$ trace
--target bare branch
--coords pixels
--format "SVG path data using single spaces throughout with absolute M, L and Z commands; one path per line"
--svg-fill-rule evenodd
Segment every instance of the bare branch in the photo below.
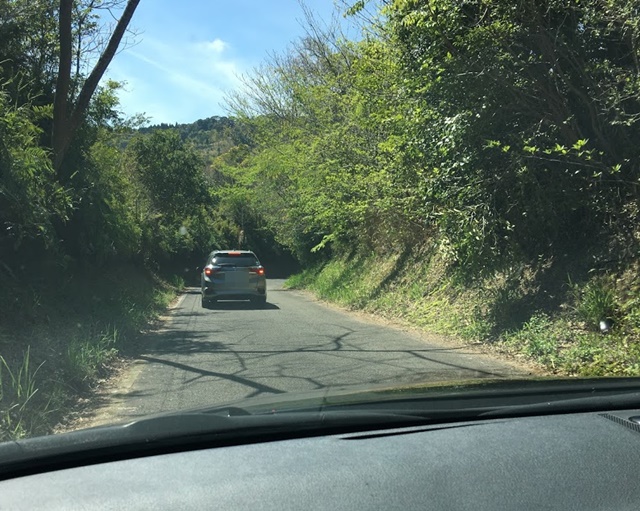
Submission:
M 99 82 L 115 54 L 125 33 L 140 0 L 129 0 L 112 34 L 106 47 L 88 78 L 84 83 L 70 117 L 68 113 L 68 90 L 70 79 L 70 71 L 71 49 L 64 47 L 65 53 L 61 53 L 61 65 L 58 79 L 62 85 L 66 85 L 65 89 L 55 93 L 65 93 L 64 100 L 65 110 L 57 112 L 65 116 L 56 118 L 54 109 L 54 168 L 59 171 L 73 136 L 83 120 L 86 110 Z M 61 0 L 61 7 L 67 3 L 69 19 L 65 18 L 65 24 L 61 23 L 60 35 L 62 49 L 62 36 L 68 37 L 70 47 L 71 35 L 71 6 L 72 0 Z M 64 66 L 62 61 L 66 59 Z

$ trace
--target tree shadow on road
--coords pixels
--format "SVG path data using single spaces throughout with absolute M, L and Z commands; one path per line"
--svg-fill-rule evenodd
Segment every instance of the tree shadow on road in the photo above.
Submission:
M 212 336 L 219 333 L 219 330 L 197 331 L 167 330 L 154 334 L 155 340 L 154 344 L 145 350 L 145 354 L 166 355 L 179 355 L 205 353 L 215 353 L 228 350 L 227 346 L 223 342 L 210 340 Z
M 289 381 L 293 379 L 303 379 L 318 389 L 335 386 L 333 375 L 336 369 L 331 362 L 323 361 L 322 357 L 339 357 L 336 363 L 341 364 L 348 360 L 357 365 L 367 364 L 370 368 L 388 366 L 401 373 L 407 373 L 416 366 L 409 361 L 419 359 L 428 364 L 420 374 L 423 380 L 430 373 L 439 373 L 452 370 L 468 378 L 503 378 L 509 375 L 507 370 L 480 367 L 459 362 L 449 356 L 455 352 L 461 356 L 468 355 L 465 347 L 429 347 L 415 349 L 371 348 L 349 340 L 351 331 L 325 337 L 317 344 L 281 349 L 267 346 L 261 347 L 244 342 L 250 335 L 227 342 L 223 339 L 211 340 L 214 336 L 219 338 L 223 330 L 193 331 L 184 331 L 176 329 L 157 333 L 157 342 L 137 358 L 145 361 L 165 365 L 204 376 L 211 376 L 247 386 L 253 396 L 263 392 L 278 393 L 286 391 L 269 385 L 261 384 L 255 381 L 253 361 L 258 361 L 262 368 L 268 371 L 260 373 L 260 379 Z M 319 357 L 317 367 L 326 367 L 326 374 L 297 374 L 296 366 L 287 361 L 287 371 L 279 373 L 280 359 L 296 354 L 309 360 L 299 362 L 303 366 L 313 357 Z M 193 363 L 185 363 L 182 355 L 210 354 L 233 357 L 236 362 L 230 365 L 223 359 L 194 359 Z M 375 382 L 373 380 L 350 383 L 357 386 Z M 212 362 L 221 370 L 211 370 Z M 345 382 L 350 379 L 339 378 Z
M 178 362 L 142 355 L 140 359 L 153 363 L 166 365 L 202 376 L 210 376 L 225 379 L 256 390 L 256 395 L 262 393 L 279 394 L 287 392 L 267 385 L 262 384 L 250 379 L 239 376 L 233 373 L 224 373 L 195 367 Z

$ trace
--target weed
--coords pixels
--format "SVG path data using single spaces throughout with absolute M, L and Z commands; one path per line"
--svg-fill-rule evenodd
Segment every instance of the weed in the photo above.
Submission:
M 81 389 L 84 386 L 98 376 L 100 369 L 109 362 L 114 359 L 118 352 L 115 346 L 118 338 L 118 331 L 114 328 L 109 328 L 100 334 L 97 339 L 73 339 L 69 344 L 66 351 L 66 364 L 67 382 Z
M 285 282 L 284 287 L 290 289 L 298 289 L 307 287 L 311 285 L 323 268 L 323 265 L 319 265 L 303 270 L 301 273 L 290 276 Z
M 28 422 L 34 411 L 28 407 L 38 391 L 38 384 L 37 375 L 44 362 L 39 365 L 34 369 L 32 365 L 30 345 L 22 357 L 21 361 L 12 368 L 10 363 L 0 354 L 0 440 L 5 440 L 11 438 L 18 438 L 25 435 L 30 429 Z M 37 411 L 46 414 L 47 404 L 41 409 Z
M 535 361 L 544 365 L 553 370 L 557 370 L 559 365 L 560 355 L 562 340 L 557 331 L 551 318 L 544 314 L 535 314 L 521 329 L 505 334 L 502 339 L 503 346 L 517 353 L 523 353 Z
M 478 340 L 490 339 L 492 333 L 493 327 L 492 323 L 485 318 L 478 310 L 475 310 L 464 324 L 462 324 L 458 330 L 460 336 L 465 339 Z
M 3 289 L 0 285 L 0 304 L 8 308 L 0 311 L 1 336 L 0 345 L 4 358 L 0 357 L 0 440 L 47 433 L 62 419 L 77 396 L 90 388 L 97 378 L 104 374 L 119 352 L 129 348 L 136 335 L 158 316 L 175 297 L 182 284 L 181 279 L 173 279 L 170 284 L 140 268 L 130 267 L 118 267 L 102 271 L 98 277 L 89 271 L 79 270 L 55 285 L 43 286 L 20 286 L 16 283 Z M 13 296 L 19 296 L 22 308 L 18 309 L 13 302 Z M 30 346 L 24 354 L 18 351 L 21 344 Z M 47 360 L 46 364 L 35 365 L 34 360 Z M 33 289 L 39 289 L 37 296 Z
M 590 280 L 582 287 L 570 282 L 571 294 L 573 299 L 574 305 L 573 309 L 579 319 L 584 322 L 591 330 L 598 330 L 600 321 L 607 319 L 611 320 L 615 318 L 618 307 L 616 295 L 610 280 L 605 277 L 601 277 Z

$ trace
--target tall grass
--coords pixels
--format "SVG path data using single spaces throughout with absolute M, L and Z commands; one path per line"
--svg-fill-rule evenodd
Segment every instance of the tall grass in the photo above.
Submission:
M 592 279 L 582 286 L 568 282 L 571 289 L 571 296 L 574 303 L 573 308 L 578 318 L 584 322 L 591 329 L 598 330 L 600 321 L 605 320 L 613 320 L 616 315 L 618 308 L 616 294 L 612 282 L 607 277 L 601 276 Z
M 116 346 L 118 342 L 118 330 L 114 327 L 110 327 L 93 339 L 89 338 L 75 338 L 70 341 L 67 347 L 66 354 L 66 381 L 68 385 L 72 385 L 81 390 L 91 383 L 107 365 L 110 362 L 117 356 L 118 352 Z
M 95 271 L 79 271 L 65 275 L 65 279 L 59 282 L 24 284 L 0 287 L 0 304 L 4 303 L 16 310 L 16 316 L 0 313 L 3 328 L 0 339 L 0 440 L 48 433 L 74 407 L 79 397 L 91 391 L 98 378 L 106 376 L 117 357 L 134 349 L 136 338 L 162 313 L 182 288 L 181 279 L 174 279 L 169 283 L 143 269 L 128 266 L 101 270 L 98 276 Z
M 345 306 L 366 311 L 428 329 L 437 334 L 457 334 L 469 338 L 488 329 L 475 312 L 474 303 L 451 299 L 455 292 L 451 283 L 438 280 L 439 269 L 435 268 L 437 261 L 425 262 L 424 254 L 417 253 L 408 257 L 402 252 L 388 252 L 381 256 L 375 254 L 357 255 L 350 258 L 337 259 L 290 277 L 286 282 L 286 286 L 292 288 L 305 288 L 313 292 L 320 298 Z
M 0 355 L 0 440 L 24 436 L 30 429 L 35 416 L 46 414 L 48 407 L 48 402 L 43 406 L 39 406 L 35 415 L 30 405 L 39 390 L 38 373 L 44 362 L 41 363 L 34 368 L 32 363 L 30 346 L 29 345 L 21 358 L 13 365 Z

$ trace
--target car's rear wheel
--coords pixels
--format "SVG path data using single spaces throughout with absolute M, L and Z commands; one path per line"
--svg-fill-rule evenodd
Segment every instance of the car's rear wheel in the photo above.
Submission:
M 203 295 L 201 297 L 201 306 L 204 308 L 209 308 L 215 304 L 216 300 L 214 299 L 208 298 Z

